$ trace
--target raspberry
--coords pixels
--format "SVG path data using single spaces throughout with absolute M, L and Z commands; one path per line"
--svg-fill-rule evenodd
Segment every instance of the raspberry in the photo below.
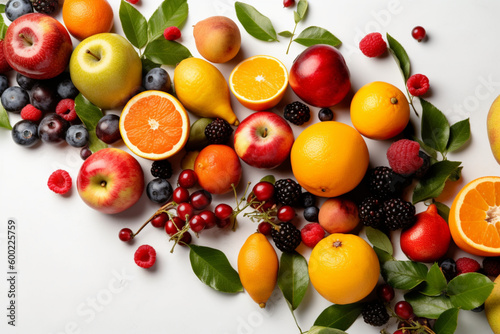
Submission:
M 299 245 L 301 241 L 301 233 L 291 222 L 288 222 L 279 224 L 279 230 L 273 229 L 271 233 L 272 238 L 277 248 L 283 252 L 293 252 Z
M 394 198 L 385 201 L 382 208 L 385 217 L 385 221 L 384 223 L 386 227 L 393 231 L 402 228 L 406 228 L 411 226 L 415 221 L 415 208 L 413 204 L 405 201 L 399 198 Z
M 413 96 L 420 96 L 424 94 L 428 91 L 429 87 L 429 80 L 425 75 L 419 74 L 413 74 L 407 81 L 407 86 L 409 93 Z
M 56 193 L 60 194 L 64 194 L 66 193 L 71 189 L 72 185 L 72 180 L 68 172 L 64 170 L 60 169 L 55 171 L 50 175 L 50 176 L 47 184 L 49 188 L 50 189 Z
M 290 122 L 296 125 L 301 125 L 310 120 L 310 110 L 308 106 L 298 101 L 295 101 L 285 106 L 284 113 L 284 118 Z
M 359 47 L 361 51 L 365 56 L 370 57 L 378 57 L 384 54 L 387 49 L 387 44 L 383 39 L 381 33 L 375 32 L 366 35 L 359 43 Z
M 391 144 L 391 145 L 387 151 L 387 157 L 389 164 L 393 171 L 399 174 L 405 175 L 409 175 L 414 173 L 422 166 L 424 161 L 419 155 L 420 145 L 418 142 L 406 139 L 401 139 Z
M 370 302 L 364 304 L 362 310 L 362 316 L 364 321 L 369 324 L 373 326 L 382 326 L 387 323 L 390 317 L 387 311 L 386 307 L 382 301 L 377 300 Z
M 325 230 L 318 224 L 320 223 L 309 223 L 302 228 L 301 233 L 301 238 L 303 243 L 308 247 L 313 248 L 320 240 L 324 238 L 325 234 Z
M 128 0 L 126 1 L 132 4 L 136 4 L 140 1 L 138 0 Z
M 294 206 L 298 205 L 302 193 L 300 185 L 293 180 L 289 178 L 287 179 L 280 179 L 275 182 L 275 195 L 278 202 L 284 205 L 289 205 L 293 207 Z
M 465 257 L 463 257 L 456 260 L 456 264 L 457 272 L 458 275 L 466 273 L 477 272 L 480 268 L 480 264 L 475 260 L 471 258 Z
M 377 167 L 370 169 L 367 174 L 368 183 L 368 187 L 371 193 L 382 198 L 390 198 L 397 197 L 401 194 L 403 189 L 408 183 L 408 179 L 404 176 L 393 171 L 392 168 L 384 166 L 377 166 Z
M 59 101 L 57 105 L 55 110 L 57 114 L 64 118 L 66 120 L 70 122 L 76 119 L 77 115 L 75 109 L 75 103 L 73 99 L 64 99 L 60 101 Z
M 164 36 L 166 40 L 173 41 L 179 39 L 181 36 L 181 32 L 178 27 L 174 26 L 170 26 L 165 29 L 163 35 Z
M 228 144 L 230 137 L 234 130 L 226 120 L 220 118 L 216 118 L 216 119 L 209 123 L 205 128 L 204 133 L 207 139 L 210 144 Z
M 500 257 L 485 257 L 482 263 L 483 269 L 484 271 L 487 276 L 497 277 L 500 273 Z
M 23 107 L 20 114 L 22 119 L 27 120 L 29 120 L 35 122 L 39 122 L 43 116 L 43 112 L 32 105 L 28 104 L 24 107 Z
M 156 252 L 154 248 L 148 245 L 141 245 L 136 251 L 134 255 L 134 260 L 137 265 L 143 268 L 149 268 L 154 265 L 156 258 Z

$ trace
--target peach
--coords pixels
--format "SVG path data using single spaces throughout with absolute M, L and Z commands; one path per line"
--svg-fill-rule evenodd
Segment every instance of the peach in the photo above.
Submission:
M 235 22 L 228 18 L 223 16 L 212 16 L 197 23 L 193 29 L 193 33 L 197 50 L 207 60 L 214 63 L 224 63 L 234 58 L 240 49 L 241 43 L 241 37 L 239 29 Z
M 319 223 L 328 233 L 348 233 L 357 227 L 359 223 L 358 207 L 353 201 L 346 199 L 335 197 L 327 200 L 321 205 L 318 217 Z

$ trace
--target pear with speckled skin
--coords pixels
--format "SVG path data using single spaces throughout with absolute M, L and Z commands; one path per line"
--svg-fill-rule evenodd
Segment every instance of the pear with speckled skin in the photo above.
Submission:
M 489 112 L 487 116 L 487 132 L 490 145 L 493 155 L 498 163 L 500 164 L 500 96 L 495 99 L 490 108 Z

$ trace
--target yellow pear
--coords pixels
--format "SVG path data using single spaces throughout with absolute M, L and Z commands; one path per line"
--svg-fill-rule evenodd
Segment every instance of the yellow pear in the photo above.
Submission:
M 485 314 L 489 324 L 494 334 L 500 334 L 500 275 L 494 281 L 495 285 L 490 295 L 485 302 Z
M 495 99 L 490 108 L 487 117 L 487 132 L 491 150 L 497 162 L 500 164 L 500 96 Z

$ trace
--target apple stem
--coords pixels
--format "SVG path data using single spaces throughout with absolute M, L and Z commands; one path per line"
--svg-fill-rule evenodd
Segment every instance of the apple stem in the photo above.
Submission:
M 267 132 L 268 132 L 267 128 L 264 128 L 262 135 L 262 137 L 265 137 L 263 138 L 267 137 Z
M 101 181 L 100 186 L 104 188 L 104 186 L 105 188 L 107 184 L 106 181 Z
M 98 56 L 93 53 L 88 49 L 87 48 L 86 53 L 91 55 L 92 56 L 97 60 L 99 61 L 100 59 Z
M 31 46 L 33 45 L 33 44 L 32 40 L 28 38 L 22 33 L 20 33 L 19 36 L 21 38 L 27 43 Z

